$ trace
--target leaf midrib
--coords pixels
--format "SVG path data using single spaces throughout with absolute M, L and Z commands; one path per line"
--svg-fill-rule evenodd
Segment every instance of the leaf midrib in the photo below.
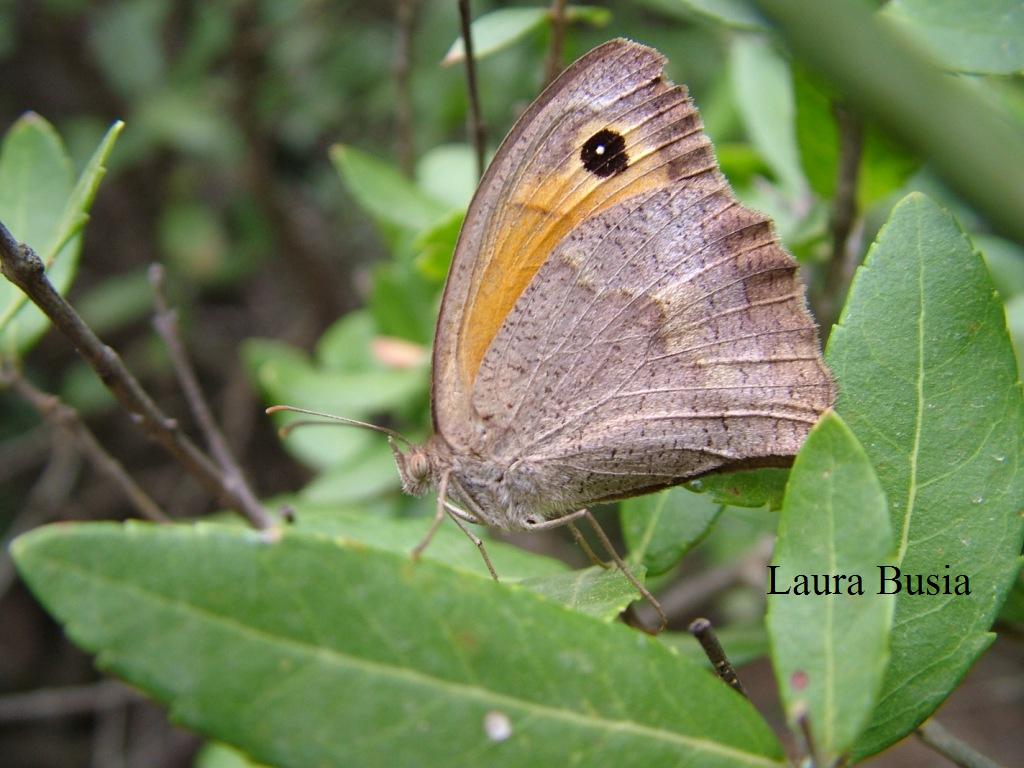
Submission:
M 897 556 L 897 565 L 903 563 L 909 544 L 910 529 L 916 501 L 917 485 L 918 461 L 924 412 L 924 337 L 925 313 L 924 260 L 922 254 L 922 242 L 921 221 L 919 216 L 917 222 L 917 246 L 919 305 L 917 329 L 918 357 L 916 391 L 916 406 L 914 439 L 910 457 L 910 469 L 907 500 Z
M 551 707 L 531 701 L 495 692 L 491 689 L 454 682 L 431 676 L 409 669 L 344 654 L 336 650 L 313 646 L 299 640 L 276 635 L 192 604 L 173 600 L 165 595 L 99 574 L 58 558 L 39 556 L 39 560 L 61 570 L 69 571 L 119 590 L 147 598 L 172 610 L 189 613 L 262 641 L 294 649 L 313 657 L 319 657 L 342 668 L 364 669 L 383 677 L 388 677 L 424 687 L 431 687 L 450 694 L 519 708 L 538 716 L 546 716 L 603 732 L 611 729 L 720 755 L 752 765 L 778 768 L 782 763 L 717 743 L 651 727 L 631 720 L 615 720 L 585 716 L 573 711 Z

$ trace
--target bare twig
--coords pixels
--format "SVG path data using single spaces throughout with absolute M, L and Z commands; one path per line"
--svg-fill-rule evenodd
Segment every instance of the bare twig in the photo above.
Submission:
M 810 722 L 809 715 L 805 708 L 797 713 L 795 718 L 803 744 L 804 753 L 811 761 L 811 766 L 820 766 L 821 762 L 814 737 Z
M 745 697 L 749 697 L 736 672 L 720 643 L 710 621 L 705 618 L 698 618 L 689 624 L 689 631 L 698 641 L 719 677 L 731 687 Z
M 142 696 L 119 682 L 112 680 L 105 680 L 95 684 L 63 688 L 41 689 L 25 693 L 11 694 L 0 697 L 0 722 L 7 723 L 56 718 L 92 713 L 122 706 L 126 703 L 143 700 Z
M 467 91 L 470 119 L 470 131 L 476 156 L 478 176 L 483 176 L 485 164 L 485 128 L 481 116 L 471 31 L 471 16 L 469 0 L 459 0 L 458 4 L 459 8 L 462 34 L 464 45 L 467 82 Z
M 145 434 L 169 453 L 226 506 L 241 511 L 247 509 L 236 490 L 227 483 L 215 464 L 182 433 L 176 422 L 165 415 L 126 367 L 117 352 L 103 343 L 52 285 L 45 273 L 41 259 L 30 247 L 18 243 L 4 225 L 0 222 L 0 266 L 4 275 L 23 291 L 49 318 L 57 329 L 67 337 Z M 255 527 L 264 528 L 271 524 L 270 517 L 265 513 L 249 520 Z
M 194 417 L 207 442 L 208 448 L 221 470 L 224 485 L 230 488 L 243 506 L 242 511 L 250 521 L 269 520 L 270 516 L 260 503 L 226 441 L 206 401 L 180 337 L 176 312 L 169 307 L 164 291 L 164 271 L 161 265 L 155 264 L 150 266 L 149 277 L 152 286 L 157 311 L 153 321 L 155 328 L 167 347 L 175 373 Z
M 558 75 L 562 69 L 562 55 L 566 22 L 565 12 L 566 0 L 552 0 L 551 7 L 549 12 L 551 28 L 550 44 L 545 64 L 544 84 L 548 86 Z
M 857 217 L 857 186 L 863 146 L 863 126 L 859 117 L 838 101 L 833 107 L 838 129 L 839 154 L 835 194 L 830 219 L 832 251 L 823 289 L 820 321 L 827 329 L 835 319 L 854 266 L 851 262 L 852 254 L 849 242 Z
M 407 177 L 413 177 L 415 158 L 411 80 L 411 68 L 413 33 L 416 0 L 397 0 L 396 9 L 396 36 L 393 69 L 396 96 L 395 105 L 395 142 L 400 168 Z
M 970 746 L 953 735 L 934 719 L 930 719 L 916 729 L 915 734 L 925 745 L 942 755 L 956 765 L 962 768 L 1000 768 L 999 764 L 987 757 L 979 753 Z
M 96 470 L 112 481 L 121 491 L 140 516 L 158 522 L 170 522 L 169 518 L 160 507 L 134 480 L 119 461 L 112 457 L 103 447 L 89 428 L 81 420 L 76 410 L 62 402 L 57 396 L 41 391 L 25 378 L 20 373 L 11 363 L 0 365 L 0 384 L 8 385 L 16 393 L 35 408 L 46 421 L 72 438 L 81 452 L 88 458 Z

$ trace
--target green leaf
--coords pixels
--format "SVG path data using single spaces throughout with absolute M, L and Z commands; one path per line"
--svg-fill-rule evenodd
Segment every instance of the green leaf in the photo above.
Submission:
M 801 167 L 794 126 L 795 110 L 793 90 L 788 65 L 766 40 L 751 36 L 736 36 L 730 48 L 730 72 L 738 106 L 750 139 L 789 194 L 797 194 L 807 186 Z
M 386 493 L 399 490 L 401 485 L 392 451 L 383 436 L 368 434 L 376 438 L 368 441 L 361 450 L 344 460 L 333 463 L 301 490 L 301 497 L 309 502 L 346 504 L 374 498 Z M 353 432 L 366 430 L 349 429 Z
M 98 654 L 98 664 L 169 705 L 174 720 L 244 750 L 255 760 L 284 767 L 316 765 L 380 766 L 437 764 L 511 766 L 607 763 L 613 765 L 781 766 L 784 760 L 774 735 L 750 704 L 703 669 L 677 656 L 652 637 L 571 611 L 521 587 L 466 577 L 444 566 L 325 537 L 283 532 L 280 536 L 209 524 L 192 527 L 133 524 L 64 525 L 34 530 L 13 544 L 14 558 L 27 583 L 80 646 Z
M 736 507 L 758 508 L 765 506 L 775 511 L 781 507 L 789 470 L 776 468 L 760 469 L 710 475 L 687 482 L 686 487 L 695 493 L 709 493 L 716 503 Z
M 641 0 L 643 5 L 658 11 L 687 20 L 695 16 L 729 27 L 745 30 L 766 31 L 771 27 L 750 0 Z
M 788 719 L 795 726 L 800 715 L 806 715 L 823 764 L 829 764 L 846 754 L 870 718 L 888 661 L 888 642 L 895 596 L 878 594 L 879 567 L 893 562 L 894 544 L 885 495 L 863 448 L 841 419 L 830 411 L 811 431 L 792 468 L 781 515 L 770 584 L 786 594 L 768 594 L 766 619 L 776 679 Z M 800 592 L 799 578 L 812 578 L 830 593 Z
M 376 219 L 413 232 L 419 232 L 433 225 L 442 217 L 449 213 L 450 207 L 427 194 L 405 177 L 394 167 L 352 147 L 336 144 L 330 151 L 330 157 L 350 193 L 359 205 Z
M 606 569 L 597 566 L 585 569 L 526 579 L 520 582 L 522 586 L 578 611 L 608 621 L 615 620 L 627 606 L 640 597 L 638 592 L 622 573 L 615 567 Z M 632 574 L 642 581 L 645 573 L 642 567 L 634 570 Z
M 550 13 L 547 7 L 525 7 L 521 8 L 504 8 L 487 13 L 472 21 L 471 29 L 474 57 L 478 60 L 508 48 L 531 33 L 550 24 Z M 565 8 L 565 18 L 567 22 L 583 21 L 595 26 L 604 26 L 611 19 L 611 14 L 606 8 L 570 5 Z M 442 61 L 442 66 L 450 66 L 465 59 L 464 41 L 460 35 L 451 46 Z
M 321 336 L 317 342 L 316 351 L 316 358 L 325 368 L 336 371 L 347 371 L 352 372 L 381 367 L 373 357 L 371 346 L 377 332 L 375 323 L 370 313 L 365 310 L 358 310 L 347 314 L 331 325 Z
M 273 768 L 262 764 L 253 762 L 242 752 L 227 745 L 215 742 L 206 744 L 200 751 L 194 763 L 194 768 Z
M 9 130 L 0 149 L 0 217 L 18 240 L 33 248 L 47 267 L 47 275 L 58 292 L 64 293 L 70 286 L 76 271 L 81 242 L 80 233 L 105 170 L 104 165 L 124 124 L 116 121 L 109 129 L 83 170 L 77 182 L 73 184 L 71 165 L 59 136 L 47 121 L 34 113 L 27 113 Z M 12 284 L 3 279 L 0 283 L 0 331 L 5 336 L 0 342 L 2 352 L 13 349 L 22 354 L 35 343 L 49 325 L 49 320 Z
M 625 500 L 620 504 L 620 518 L 623 535 L 631 561 L 643 564 L 649 576 L 655 576 L 666 572 L 676 565 L 689 550 L 703 538 L 713 524 L 721 510 L 721 505 L 709 496 L 697 494 L 682 488 L 674 488 L 662 492 Z
M 417 183 L 422 190 L 434 198 L 462 211 L 467 208 L 478 184 L 476 153 L 470 145 L 463 143 L 441 145 L 433 148 L 424 153 L 417 163 L 416 172 Z
M 361 371 L 336 371 L 297 363 L 289 353 L 281 357 L 265 359 L 259 367 L 258 380 L 268 402 L 285 403 L 356 419 L 363 419 L 399 408 L 428 390 L 428 376 L 425 368 L 405 369 L 369 369 Z
M 460 210 L 455 212 L 432 228 L 421 234 L 412 244 L 416 253 L 414 264 L 419 273 L 432 283 L 438 285 L 442 284 L 449 270 L 464 218 L 464 211 Z
M 1024 72 L 1024 6 L 1017 0 L 893 0 L 885 5 L 881 15 L 924 44 L 937 61 L 950 70 L 983 74 L 1012 75 Z
M 336 505 L 317 505 L 304 500 L 297 500 L 291 504 L 296 516 L 295 530 L 301 533 L 320 534 L 336 539 L 362 543 L 373 548 L 408 556 L 427 533 L 431 520 L 425 517 L 395 519 L 369 513 L 361 509 L 347 510 Z M 501 580 L 510 582 L 568 573 L 568 567 L 559 560 L 530 552 L 498 540 L 488 540 L 485 545 Z M 422 558 L 489 580 L 490 576 L 479 552 L 465 534 L 449 521 L 438 528 Z
M 767 633 L 762 623 L 748 625 L 728 626 L 721 628 L 715 628 L 715 633 L 729 660 L 734 667 L 739 667 L 767 656 L 769 649 Z M 658 636 L 660 640 L 694 662 L 712 668 L 711 664 L 699 643 L 692 634 L 679 632 L 663 632 Z
M 857 755 L 873 754 L 905 735 L 934 711 L 992 639 L 988 629 L 1015 576 L 1024 532 L 1024 484 L 1020 469 L 1023 430 L 1021 390 L 1002 305 L 983 262 L 951 217 L 924 195 L 912 194 L 899 203 L 855 276 L 845 309 L 831 336 L 826 356 L 839 384 L 837 410 L 862 442 L 887 496 L 898 547 L 897 564 L 905 574 L 967 574 L 971 583 L 970 596 L 898 594 L 892 641 L 892 657 L 872 724 L 855 747 Z

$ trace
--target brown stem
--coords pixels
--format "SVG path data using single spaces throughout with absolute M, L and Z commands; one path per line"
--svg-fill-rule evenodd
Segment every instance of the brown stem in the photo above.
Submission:
M 745 697 L 749 697 L 736 672 L 720 643 L 710 621 L 705 618 L 698 618 L 689 624 L 689 631 L 698 641 L 719 677 L 731 687 Z
M 850 260 L 855 257 L 849 242 L 857 217 L 857 189 L 860 163 L 863 149 L 863 126 L 859 117 L 842 104 L 836 102 L 833 107 L 838 130 L 839 154 L 835 194 L 830 219 L 832 251 L 823 289 L 822 313 L 819 319 L 827 329 L 837 318 L 839 308 L 854 267 Z
M 397 0 L 396 11 L 396 31 L 395 54 L 393 68 L 396 95 L 395 108 L 395 142 L 400 168 L 407 177 L 412 178 L 414 173 L 415 157 L 411 79 L 411 72 L 413 29 L 415 17 L 415 0 Z
M 208 448 L 221 470 L 224 484 L 234 490 L 238 499 L 243 505 L 243 512 L 249 520 L 269 520 L 270 516 L 262 506 L 232 452 L 217 423 L 205 398 L 180 336 L 176 312 L 169 307 L 164 290 L 164 270 L 159 264 L 150 265 L 149 277 L 153 290 L 157 311 L 153 321 L 154 326 L 167 347 L 173 368 L 194 418 L 206 440 Z
M 0 271 L 23 291 L 48 317 L 57 329 L 66 336 L 82 357 L 93 369 L 122 406 L 148 437 L 168 452 L 224 505 L 244 513 L 246 507 L 236 490 L 227 483 L 215 464 L 182 433 L 176 422 L 165 415 L 126 367 L 116 351 L 102 342 L 71 306 L 55 289 L 45 273 L 41 259 L 31 248 L 17 242 L 6 227 L 0 222 Z M 271 524 L 270 517 L 263 514 L 249 520 L 255 527 L 264 528 Z
M 552 0 L 551 7 L 549 11 L 551 27 L 551 33 L 550 44 L 545 64 L 545 77 L 544 82 L 545 86 L 551 83 L 562 70 L 562 57 L 566 20 L 565 14 L 566 0 Z
M 0 722 L 9 723 L 64 717 L 72 715 L 87 714 L 121 706 L 127 702 L 141 701 L 143 697 L 118 681 L 107 680 L 96 684 L 64 688 L 42 689 L 24 693 L 9 694 L 0 698 Z
M 134 480 L 121 463 L 106 451 L 89 428 L 83 423 L 76 410 L 63 402 L 57 396 L 39 390 L 12 365 L 8 363 L 0 371 L 0 383 L 10 386 L 13 391 L 34 407 L 47 422 L 72 438 L 81 452 L 88 458 L 96 470 L 112 481 L 121 491 L 140 516 L 158 522 L 171 522 L 169 518 L 160 507 Z
M 999 764 L 978 752 L 952 734 L 932 718 L 916 728 L 915 734 L 925 745 L 942 755 L 956 765 L 962 768 L 1000 768 Z
M 467 82 L 467 91 L 470 119 L 470 131 L 476 156 L 478 176 L 483 176 L 485 164 L 485 127 L 481 118 L 474 56 L 471 31 L 471 16 L 469 0 L 459 0 L 460 21 L 464 45 Z

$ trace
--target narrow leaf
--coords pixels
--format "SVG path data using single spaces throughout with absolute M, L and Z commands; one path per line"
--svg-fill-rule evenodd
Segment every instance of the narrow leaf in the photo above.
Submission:
M 122 122 L 116 122 L 103 138 L 76 183 L 72 182 L 71 164 L 60 137 L 47 121 L 34 113 L 27 113 L 9 130 L 0 149 L 0 217 L 17 239 L 33 248 L 47 266 L 47 275 L 58 291 L 65 292 L 74 278 L 80 249 L 80 233 L 105 170 L 104 164 L 123 126 Z M 23 353 L 42 335 L 50 322 L 14 285 L 5 280 L 0 280 L 0 330 L 5 337 L 0 346 Z
M 163 527 L 141 524 L 91 524 L 40 528 L 14 543 L 15 560 L 29 585 L 82 647 L 99 654 L 97 663 L 170 705 L 175 720 L 244 750 L 254 760 L 282 767 L 322 765 L 379 766 L 444 764 L 449 766 L 624 765 L 781 766 L 783 758 L 773 734 L 751 705 L 703 669 L 677 656 L 653 638 L 570 611 L 524 589 L 467 577 L 429 561 L 412 564 L 407 558 L 359 545 L 291 532 L 276 536 L 213 525 Z
M 471 25 L 474 58 L 478 60 L 508 48 L 531 33 L 550 23 L 550 11 L 545 7 L 501 8 L 474 19 Z M 564 10 L 566 22 L 582 21 L 595 26 L 603 26 L 610 20 L 611 14 L 606 8 L 569 5 Z M 450 66 L 465 59 L 464 41 L 460 35 L 453 43 L 441 62 L 442 66 Z
M 737 507 L 756 508 L 766 506 L 774 511 L 781 506 L 789 470 L 772 468 L 761 469 L 706 476 L 689 482 L 686 487 L 697 493 L 707 493 L 719 504 Z
M 1021 472 L 1024 411 L 1013 350 L 1007 332 L 1003 308 L 984 263 L 950 216 L 922 194 L 912 194 L 899 203 L 857 273 L 839 324 L 832 332 L 826 357 L 839 383 L 837 410 L 862 442 L 888 498 L 898 549 L 897 564 L 904 574 L 935 575 L 940 594 L 908 594 L 905 583 L 897 598 L 890 664 L 873 722 L 856 747 L 858 755 L 873 754 L 905 735 L 934 711 L 992 640 L 988 630 L 1016 574 L 1024 529 L 1024 477 Z M 970 580 L 970 595 L 952 594 L 958 574 Z
M 336 144 L 330 151 L 330 157 L 350 193 L 365 210 L 377 219 L 410 231 L 417 232 L 428 228 L 449 212 L 449 206 L 431 197 L 406 178 L 394 167 L 352 147 Z
M 846 754 L 872 713 L 888 659 L 888 641 L 895 596 L 878 594 L 879 566 L 892 563 L 893 538 L 885 496 L 869 460 L 857 440 L 838 416 L 829 412 L 810 433 L 792 468 L 781 515 L 771 577 L 767 606 L 767 624 L 777 682 L 789 721 L 794 724 L 800 715 L 807 716 L 816 747 L 826 765 Z M 814 587 L 810 594 L 801 585 Z
M 683 488 L 675 488 L 656 494 L 651 494 L 622 501 L 620 508 L 622 531 L 632 561 L 642 563 L 650 576 L 663 574 L 676 565 L 689 550 L 702 539 L 713 524 L 721 510 L 721 505 L 707 495 L 696 494 Z
M 730 72 L 738 106 L 750 139 L 774 172 L 780 183 L 791 194 L 800 193 L 806 186 L 801 167 L 795 132 L 795 102 L 788 65 L 766 40 L 750 36 L 736 36 L 730 48 Z

